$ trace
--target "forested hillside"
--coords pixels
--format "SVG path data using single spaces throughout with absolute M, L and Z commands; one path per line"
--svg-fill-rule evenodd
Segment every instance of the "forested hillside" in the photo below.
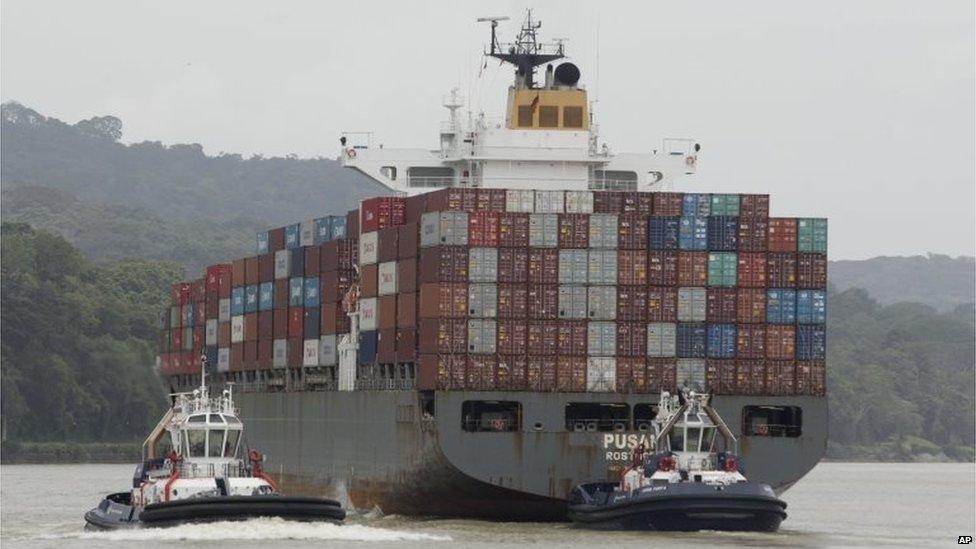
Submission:
M 840 290 L 851 288 L 865 288 L 881 305 L 908 301 L 927 304 L 941 311 L 950 311 L 959 304 L 976 302 L 976 259 L 969 257 L 952 258 L 944 255 L 930 254 L 926 256 L 898 257 L 877 257 L 866 260 L 851 260 L 831 261 L 829 268 L 829 277 L 833 285 Z

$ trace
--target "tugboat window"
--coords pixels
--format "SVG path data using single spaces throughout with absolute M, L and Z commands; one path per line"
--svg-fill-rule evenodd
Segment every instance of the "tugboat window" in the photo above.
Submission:
M 628 405 L 623 403 L 599 403 L 582 402 L 578 403 L 567 403 L 565 410 L 565 419 L 567 431 L 582 432 L 613 431 L 622 432 L 627 430 L 630 418 L 630 410 Z
M 208 457 L 215 458 L 221 457 L 225 435 L 225 430 L 209 430 Z
M 206 430 L 199 429 L 186 430 L 189 448 L 188 453 L 189 457 L 204 457 L 206 454 Z
M 513 401 L 465 401 L 462 406 L 462 430 L 470 432 L 509 432 L 521 430 L 521 403 Z
M 241 431 L 232 429 L 228 431 L 224 446 L 224 451 L 223 453 L 224 457 L 235 457 L 239 438 Z
M 700 451 L 701 429 L 696 427 L 687 427 L 687 433 L 685 451 L 692 452 L 696 452 Z
M 652 420 L 657 416 L 657 406 L 651 404 L 643 403 L 641 404 L 635 404 L 633 410 L 634 428 L 641 432 L 648 432 L 652 430 Z
M 745 406 L 743 410 L 743 435 L 750 436 L 788 437 L 794 438 L 800 436 L 802 431 L 802 408 L 794 406 Z

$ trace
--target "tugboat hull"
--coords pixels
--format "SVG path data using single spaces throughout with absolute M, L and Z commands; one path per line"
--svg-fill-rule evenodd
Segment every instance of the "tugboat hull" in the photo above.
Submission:
M 719 488 L 711 485 L 692 483 L 647 488 L 631 494 L 614 491 L 616 484 L 606 483 L 594 483 L 577 487 L 569 507 L 569 518 L 581 526 L 598 529 L 619 530 L 696 531 L 703 530 L 775 532 L 786 517 L 786 503 L 778 499 L 767 485 L 745 483 Z

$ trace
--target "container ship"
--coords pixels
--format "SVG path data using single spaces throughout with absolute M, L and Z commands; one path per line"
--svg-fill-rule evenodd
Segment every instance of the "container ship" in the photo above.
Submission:
M 681 192 L 695 173 L 701 148 L 691 139 L 666 139 L 658 151 L 620 154 L 601 141 L 578 67 L 564 59 L 563 43 L 542 43 L 530 12 L 512 44 L 499 42 L 495 29 L 504 18 L 489 18 L 492 41 L 484 54 L 516 68 L 503 120 L 459 113 L 464 104 L 455 91 L 444 102 L 450 118 L 441 124 L 438 150 L 373 147 L 368 134 L 343 134 L 339 162 L 389 189 L 344 215 L 326 216 L 258 233 L 255 255 L 207 268 L 202 279 L 173 284 L 170 308 L 161 315 L 159 370 L 174 391 L 198 387 L 201 356 L 212 366 L 211 384 L 234 383 L 251 442 L 268 452 L 268 468 L 285 492 L 335 496 L 360 509 L 377 507 L 388 513 L 523 520 L 564 520 L 568 495 L 578 483 L 617 478 L 637 444 L 645 444 L 660 392 L 690 385 L 712 393 L 714 407 L 741 441 L 741 457 L 751 479 L 784 492 L 815 466 L 825 453 L 827 432 L 826 347 L 827 220 L 770 216 L 769 195 Z

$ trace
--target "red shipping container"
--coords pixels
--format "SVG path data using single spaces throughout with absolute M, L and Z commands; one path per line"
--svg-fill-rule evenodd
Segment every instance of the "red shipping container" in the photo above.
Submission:
M 622 207 L 622 193 L 617 191 L 593 191 L 594 213 L 600 213 L 617 214 L 621 213 Z
M 414 258 L 397 260 L 397 292 L 417 292 L 417 260 Z
M 302 248 L 304 251 L 304 262 L 303 271 L 305 277 L 315 277 L 319 276 L 321 269 L 321 250 L 320 246 L 310 246 Z M 274 259 L 272 254 L 271 261 L 270 280 L 274 280 Z
M 736 322 L 737 292 L 735 288 L 724 288 L 708 287 L 706 295 L 707 302 L 706 309 L 706 318 L 707 322 L 716 323 L 732 323 Z
M 766 340 L 766 357 L 769 359 L 792 360 L 795 356 L 795 326 L 791 325 L 767 325 Z
M 486 189 L 476 189 L 476 202 L 475 211 L 505 212 L 506 207 L 506 193 L 505 189 L 497 189 L 490 188 Z
M 587 367 L 587 361 L 586 357 L 578 356 L 559 356 L 557 359 L 557 391 L 562 392 L 586 392 Z
M 266 282 L 274 280 L 274 253 L 268 253 L 257 256 L 258 268 L 258 282 Z
M 396 260 L 398 256 L 398 244 L 399 226 L 391 226 L 379 230 L 378 234 L 377 257 L 377 262 L 386 262 Z
M 652 194 L 652 213 L 656 216 L 678 216 L 682 215 L 683 199 L 683 193 L 665 192 L 656 192 Z
M 648 277 L 647 268 L 648 259 L 646 250 L 620 250 L 618 253 L 618 285 L 646 285 Z
M 558 322 L 557 329 L 557 353 L 561 356 L 579 356 L 583 357 L 587 356 L 588 338 L 587 321 L 575 321 L 563 320 Z
M 358 254 L 358 239 L 344 239 L 342 240 L 336 240 L 324 243 L 319 246 L 320 270 L 322 273 L 339 270 L 345 270 L 352 269 L 357 260 L 355 258 Z
M 826 254 L 818 253 L 797 253 L 797 287 L 804 289 L 826 289 L 827 285 L 827 259 Z
M 420 319 L 418 331 L 418 349 L 420 353 L 463 354 L 467 348 L 467 322 L 459 319 L 441 318 Z
M 397 311 L 397 295 L 380 296 L 377 301 L 378 314 L 377 325 L 380 330 L 391 330 L 396 327 Z
M 499 215 L 499 243 L 500 247 L 513 248 L 526 248 L 529 244 L 529 215 L 525 213 L 506 212 Z
M 498 250 L 498 260 L 497 281 L 500 283 L 518 283 L 523 284 L 528 281 L 528 250 L 525 248 L 502 248 Z
M 795 387 L 795 394 L 800 395 L 811 395 L 811 390 L 812 374 L 811 361 L 796 361 L 795 366 L 795 377 L 794 381 Z
M 647 358 L 647 389 L 649 392 L 668 391 L 674 391 L 677 385 L 676 372 L 676 359 L 670 358 Z
M 665 286 L 649 286 L 647 297 L 648 311 L 647 320 L 650 322 L 677 322 L 677 288 Z
M 497 358 L 493 355 L 468 355 L 468 362 L 466 366 L 466 377 L 465 390 L 486 391 L 495 390 L 496 385 L 495 378 L 495 373 L 497 365 Z
M 179 282 L 171 285 L 170 300 L 173 305 L 183 305 L 189 302 L 190 292 L 190 284 L 185 282 Z
M 466 283 L 426 283 L 421 285 L 419 295 L 419 319 L 440 317 L 451 318 L 466 318 L 468 313 L 468 289 Z
M 618 357 L 616 361 L 616 386 L 617 392 L 624 393 L 643 393 L 647 392 L 647 366 L 645 357 Z
M 532 284 L 558 284 L 558 250 L 554 248 L 530 248 L 528 256 L 528 281 Z
M 237 342 L 230 345 L 230 371 L 243 371 L 243 366 L 244 355 L 243 350 L 243 342 Z
M 527 386 L 530 391 L 554 391 L 556 387 L 557 369 L 557 361 L 555 356 L 529 356 L 527 363 Z
M 269 339 L 259 339 L 257 343 L 257 369 L 271 369 L 273 365 L 273 340 Z
M 204 302 L 206 295 L 205 278 L 201 278 L 196 280 L 191 283 L 191 301 L 198 302 Z
M 292 338 L 287 340 L 288 351 L 287 362 L 289 367 L 300 367 L 303 365 L 304 355 L 304 346 L 302 337 Z
M 648 243 L 648 217 L 645 215 L 631 213 L 619 215 L 618 222 L 618 247 L 622 250 L 646 250 Z
M 262 311 L 257 313 L 257 339 L 262 340 L 266 339 L 270 340 L 274 338 L 273 324 L 274 316 L 274 311 L 269 310 L 267 311 Z
M 766 251 L 768 239 L 768 231 L 769 225 L 768 218 L 750 217 L 740 217 L 738 228 L 738 248 L 740 252 L 761 252 Z
M 258 367 L 258 351 L 257 340 L 253 341 L 244 341 L 244 368 L 247 370 L 256 370 Z
M 526 355 L 528 350 L 527 345 L 528 324 L 523 320 L 502 319 L 497 322 L 497 352 L 501 355 Z
M 622 321 L 646 322 L 648 313 L 649 302 L 648 301 L 648 287 L 644 286 L 617 286 L 617 311 L 616 320 Z
M 468 214 L 468 244 L 473 247 L 475 246 L 484 247 L 497 247 L 499 240 L 499 215 L 497 212 L 485 211 L 475 211 Z
M 421 250 L 418 277 L 418 281 L 422 283 L 429 282 L 466 282 L 468 278 L 468 265 L 469 259 L 468 246 L 437 246 Z
M 346 215 L 346 225 L 347 223 L 346 231 L 347 237 L 350 236 L 354 239 L 357 239 L 361 232 L 369 232 L 360 230 L 360 218 L 359 209 L 349 210 Z
M 766 290 L 763 288 L 738 288 L 738 301 L 736 309 L 737 318 L 737 322 L 742 323 L 764 323 L 766 319 Z
M 420 221 L 423 213 L 425 213 L 427 196 L 426 194 L 421 194 L 408 197 L 405 200 L 405 224 L 418 224 Z
M 744 194 L 740 196 L 740 209 L 739 213 L 740 217 L 768 218 L 769 214 L 769 195 L 761 194 Z
M 182 350 L 183 329 L 178 328 L 170 331 L 171 341 L 171 348 L 175 350 Z
M 378 334 L 377 351 L 377 363 L 390 364 L 397 362 L 396 350 L 397 334 L 395 329 L 380 329 Z
M 220 273 L 218 280 L 218 297 L 222 299 L 226 298 L 230 298 L 232 287 L 232 273 L 229 267 L 225 272 Z
M 402 225 L 405 221 L 405 203 L 403 197 L 394 197 L 384 196 L 366 199 L 361 202 L 360 209 L 360 219 L 359 228 L 361 233 L 373 232 L 391 226 Z
M 269 252 L 273 253 L 277 251 L 285 249 L 285 228 L 283 227 L 273 229 L 269 230 Z
M 738 324 L 736 338 L 737 336 L 736 357 L 746 359 L 763 359 L 766 355 L 766 324 Z
M 795 394 L 794 373 L 795 365 L 792 360 L 767 360 L 765 371 L 765 384 L 764 393 L 772 395 L 790 395 Z
M 558 248 L 587 248 L 589 244 L 589 214 L 584 214 L 570 213 L 568 214 L 559 214 L 558 219 Z
M 633 213 L 642 215 L 646 217 L 652 214 L 653 208 L 653 194 L 645 192 L 633 191 L 623 193 L 621 212 L 625 214 Z
M 396 321 L 397 327 L 404 328 L 412 328 L 416 327 L 417 313 L 417 293 L 400 293 L 395 296 L 397 300 L 396 313 Z
M 497 314 L 499 318 L 525 319 L 527 316 L 527 302 L 528 288 L 523 284 L 498 283 L 497 288 Z
M 275 309 L 287 309 L 289 298 L 289 279 L 280 279 L 274 281 L 273 288 L 274 288 L 273 307 Z
M 676 286 L 678 283 L 677 271 L 678 273 L 678 252 L 674 250 L 648 251 L 648 282 L 650 285 L 669 286 Z
M 230 346 L 231 342 L 231 326 L 230 322 L 218 322 L 217 343 L 219 347 L 226 348 Z
M 475 189 L 462 188 L 456 187 L 452 187 L 426 193 L 426 201 L 425 212 L 452 211 L 472 211 L 477 201 L 477 194 Z
M 817 396 L 825 396 L 826 392 L 826 362 L 823 360 L 810 361 L 810 367 L 811 371 L 810 378 L 810 394 Z
M 797 222 L 796 218 L 769 218 L 768 237 L 768 243 L 767 250 L 771 252 L 797 252 Z
M 323 302 L 337 303 L 341 301 L 351 286 L 355 278 L 355 272 L 350 270 L 343 270 L 339 271 L 333 270 L 322 273 L 320 282 L 321 286 L 320 295 Z M 275 299 L 276 306 L 282 303 L 287 303 L 288 295 L 288 287 L 287 280 L 276 281 L 276 290 Z M 277 284 L 284 283 L 284 295 L 279 299 Z
M 708 278 L 708 252 L 686 251 L 678 251 L 678 265 L 677 282 L 679 286 L 706 286 Z
M 399 362 L 412 362 L 416 360 L 417 340 L 416 330 L 411 328 L 398 328 L 396 331 L 396 360 Z
M 738 285 L 741 287 L 749 287 L 762 288 L 766 287 L 766 254 L 762 253 L 739 252 L 738 257 L 737 273 Z
M 245 259 L 241 258 L 242 259 L 237 259 L 232 262 L 232 287 L 246 286 L 245 265 Z M 187 291 L 189 290 L 189 286 L 187 286 Z
M 503 355 L 498 357 L 496 376 L 496 386 L 498 390 L 524 390 L 526 386 L 527 359 L 524 355 L 518 356 L 505 356 Z
M 735 394 L 736 371 L 735 362 L 732 360 L 706 359 L 706 387 L 714 394 Z
M 193 341 L 193 351 L 195 356 L 199 357 L 202 352 L 205 340 L 205 326 L 197 326 L 192 329 Z
M 419 253 L 419 235 L 418 222 L 412 222 L 397 227 L 397 259 L 403 259 L 416 258 Z
M 246 285 L 252 285 L 260 283 L 259 282 L 258 256 L 244 258 L 244 273 L 245 279 L 244 281 Z
M 244 315 L 244 341 L 256 341 L 258 338 L 258 313 L 247 313 Z
M 554 284 L 529 284 L 527 294 L 527 310 L 529 318 L 543 320 L 554 320 L 557 318 L 558 306 L 558 285 Z
M 735 393 L 743 395 L 760 394 L 763 392 L 764 380 L 764 360 L 735 360 L 736 374 Z M 760 374 L 754 375 L 755 370 L 758 370 Z
M 194 325 L 198 327 L 204 327 L 206 322 L 206 306 L 205 302 L 195 302 L 193 311 L 194 315 Z
M 616 322 L 616 353 L 618 357 L 641 357 L 647 355 L 647 327 L 646 323 L 627 322 Z
M 273 316 L 272 326 L 273 332 L 273 339 L 286 339 L 288 335 L 288 321 L 289 319 L 287 307 L 279 309 L 273 309 Z
M 771 253 L 766 254 L 767 262 L 767 283 L 770 288 L 789 288 L 796 287 L 796 273 L 797 261 L 795 253 Z
M 326 303 L 321 306 L 321 333 L 327 335 L 349 333 L 351 328 L 349 317 L 343 309 L 341 304 L 335 303 Z
M 288 309 L 288 338 L 302 338 L 304 333 L 303 330 L 304 312 L 304 308 L 300 307 L 293 307 Z M 297 353 L 301 356 L 304 351 Z
M 360 267 L 360 285 L 361 297 L 367 298 L 370 297 L 376 297 L 378 294 L 378 264 L 371 264 L 369 265 L 364 265 Z
M 231 264 L 216 264 L 216 265 L 207 266 L 205 279 L 206 281 L 206 289 L 208 293 L 218 293 L 219 291 L 221 278 L 231 272 L 232 266 Z
M 556 355 L 558 329 L 556 323 L 546 322 L 529 322 L 527 332 L 527 342 L 528 354 L 533 355 Z

